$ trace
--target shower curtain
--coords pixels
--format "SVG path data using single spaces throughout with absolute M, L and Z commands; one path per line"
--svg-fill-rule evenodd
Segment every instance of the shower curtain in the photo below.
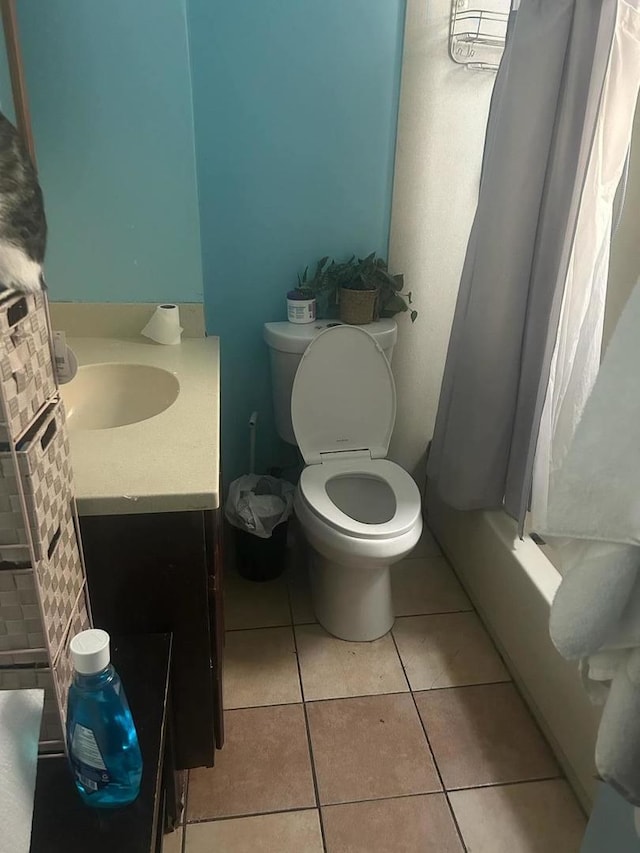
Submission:
M 427 501 L 439 499 L 458 509 L 504 508 L 524 526 L 530 495 L 535 448 L 545 399 L 578 216 L 601 109 L 620 0 L 521 0 L 519 9 L 512 13 L 506 48 L 496 80 L 489 117 L 478 205 L 463 269 L 428 466 Z
M 588 165 L 566 281 L 557 338 L 551 363 L 549 381 L 539 431 L 534 465 L 531 508 L 531 528 L 538 532 L 546 532 L 549 521 L 547 513 L 549 496 L 568 451 L 600 367 L 611 240 L 616 223 L 616 194 L 624 184 L 640 80 L 640 49 L 637 14 L 630 3 L 621 3 L 590 160 Z

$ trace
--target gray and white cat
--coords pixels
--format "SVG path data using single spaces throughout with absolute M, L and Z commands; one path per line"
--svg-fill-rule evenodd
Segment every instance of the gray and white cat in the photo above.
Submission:
M 47 228 L 42 193 L 33 164 L 18 131 L 4 115 L 0 112 L 0 292 L 7 291 L 34 292 L 45 287 L 42 268 L 46 245 Z

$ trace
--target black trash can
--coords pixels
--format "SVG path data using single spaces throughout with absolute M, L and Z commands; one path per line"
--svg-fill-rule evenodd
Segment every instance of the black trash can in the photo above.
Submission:
M 245 579 L 257 582 L 263 582 L 275 579 L 283 573 L 285 567 L 288 521 L 284 520 L 274 528 L 271 537 L 263 538 L 236 528 L 235 533 L 237 572 Z

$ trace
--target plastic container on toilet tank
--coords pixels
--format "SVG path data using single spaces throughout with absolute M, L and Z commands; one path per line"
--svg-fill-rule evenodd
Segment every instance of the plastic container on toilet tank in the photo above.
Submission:
M 281 438 L 291 444 L 296 445 L 291 416 L 291 393 L 296 372 L 303 354 L 311 341 L 322 331 L 332 325 L 340 325 L 337 321 L 323 320 L 303 325 L 296 325 L 286 322 L 273 322 L 264 324 L 264 339 L 269 348 L 272 389 L 276 427 Z M 391 363 L 394 348 L 397 338 L 397 325 L 394 319 L 384 319 L 359 327 L 374 337 L 380 347 Z

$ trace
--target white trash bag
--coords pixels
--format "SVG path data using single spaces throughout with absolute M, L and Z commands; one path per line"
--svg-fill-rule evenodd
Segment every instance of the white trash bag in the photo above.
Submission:
M 274 477 L 250 474 L 236 479 L 231 483 L 225 507 L 225 516 L 234 527 L 264 539 L 270 538 L 275 527 L 282 522 L 288 519 L 291 514 L 293 506 L 294 486 L 288 482 Z

